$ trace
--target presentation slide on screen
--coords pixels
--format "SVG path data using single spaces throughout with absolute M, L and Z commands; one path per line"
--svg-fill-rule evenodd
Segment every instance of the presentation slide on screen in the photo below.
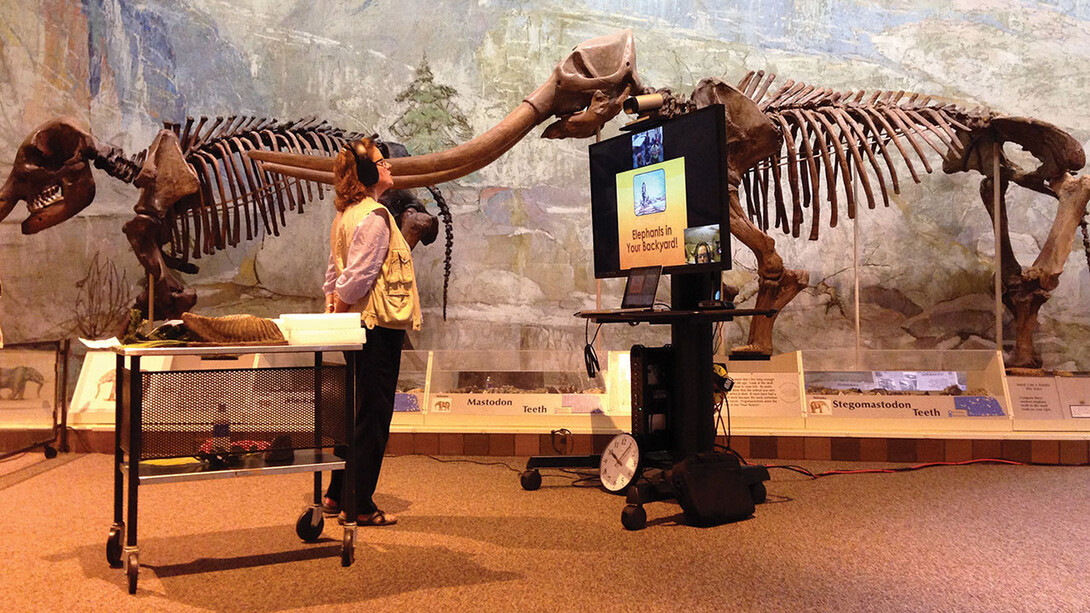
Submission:
M 616 178 L 620 256 L 620 269 L 625 270 L 635 267 L 656 265 L 669 266 L 685 264 L 686 260 L 685 231 L 687 227 L 687 217 L 684 158 L 677 158 L 616 174 Z

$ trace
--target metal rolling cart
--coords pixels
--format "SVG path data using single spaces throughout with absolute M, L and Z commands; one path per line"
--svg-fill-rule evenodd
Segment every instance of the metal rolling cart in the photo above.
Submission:
M 667 310 L 592 312 L 575 314 L 600 324 L 613 323 L 671 325 L 671 346 L 666 353 L 660 369 L 667 373 L 657 408 L 669 411 L 666 430 L 656 437 L 651 436 L 644 424 L 650 415 L 648 398 L 643 397 L 645 377 L 635 355 L 648 353 L 642 346 L 638 354 L 634 348 L 631 378 L 632 404 L 632 435 L 639 439 L 640 447 L 651 442 L 646 464 L 641 458 L 640 469 L 653 466 L 662 469 L 692 454 L 711 451 L 715 448 L 716 428 L 713 395 L 713 327 L 716 322 L 732 320 L 737 317 L 775 316 L 777 309 L 734 308 L 732 304 L 720 303 L 702 307 L 700 301 L 711 295 L 720 283 L 718 273 L 675 275 L 671 288 L 671 308 Z M 629 530 L 642 530 L 646 525 L 645 503 L 672 498 L 676 495 L 665 481 L 645 479 L 626 488 L 626 505 L 621 514 L 622 525 Z M 600 467 L 601 455 L 531 457 L 519 479 L 524 490 L 537 490 L 541 484 L 540 467 Z M 765 498 L 763 480 L 767 480 L 767 471 L 746 469 L 746 476 L 756 484 L 750 488 L 756 502 L 763 502 Z
M 233 477 L 314 472 L 313 501 L 296 521 L 296 532 L 305 542 L 316 542 L 324 527 L 321 505 L 323 470 L 345 469 L 344 512 L 351 520 L 344 524 L 341 565 L 353 564 L 356 530 L 353 485 L 354 460 L 350 462 L 355 400 L 355 364 L 363 345 L 357 344 L 166 347 L 116 347 L 117 380 L 114 479 L 114 518 L 105 549 L 110 567 L 126 569 L 129 594 L 135 593 L 139 569 L 139 550 L 137 544 L 138 493 L 140 485 Z M 312 366 L 219 367 L 206 362 L 217 360 L 236 362 L 244 354 L 313 354 Z M 186 356 L 197 358 L 200 369 L 142 370 L 141 357 L 177 358 Z M 344 352 L 345 365 L 323 364 L 323 352 Z M 128 499 L 125 506 L 126 478 Z

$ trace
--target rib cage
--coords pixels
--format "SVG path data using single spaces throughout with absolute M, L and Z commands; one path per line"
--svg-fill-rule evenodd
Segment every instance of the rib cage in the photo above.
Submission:
M 840 92 L 789 80 L 769 95 L 775 76 L 750 72 L 736 87 L 757 104 L 784 138 L 780 149 L 745 172 L 742 179 L 748 217 L 765 232 L 772 225 L 798 238 L 803 227 L 804 209 L 812 208 L 809 240 L 818 239 L 823 187 L 831 228 L 837 225 L 839 214 L 838 187 L 842 190 L 849 219 L 855 218 L 857 203 L 864 199 L 870 209 L 876 207 L 876 196 L 889 207 L 889 188 L 899 194 L 901 184 L 894 161 L 900 157 L 914 182 L 921 182 L 916 164 L 931 174 L 930 150 L 947 160 L 961 160 L 972 142 L 971 133 L 987 124 L 990 114 L 978 108 L 968 111 L 955 105 L 933 102 L 931 97 L 909 92 L 876 91 L 865 100 L 865 92 Z M 769 202 L 774 203 L 775 219 L 770 221 Z M 861 194 L 854 184 L 855 174 L 859 179 Z M 788 215 L 788 200 L 793 210 Z
M 199 197 L 178 203 L 163 219 L 165 230 L 160 238 L 162 251 L 168 265 L 183 272 L 197 272 L 197 267 L 188 261 L 238 244 L 243 239 L 252 240 L 262 229 L 278 237 L 282 226 L 286 225 L 286 211 L 295 210 L 300 214 L 315 195 L 322 200 L 326 188 L 322 184 L 262 171 L 260 165 L 246 155 L 247 151 L 258 149 L 319 156 L 333 156 L 348 142 L 363 135 L 350 133 L 313 118 L 300 121 L 281 122 L 274 119 L 232 116 L 227 118 L 218 117 L 205 129 L 208 118 L 187 118 L 185 125 L 165 122 L 164 127 L 177 135 L 185 158 L 198 177 L 200 188 Z M 127 159 L 119 149 L 107 146 L 96 152 L 95 165 L 117 178 L 131 183 L 147 155 L 146 150 Z M 452 216 L 444 197 L 437 187 L 429 186 L 429 190 L 440 210 L 446 233 L 444 261 L 443 316 L 445 321 L 453 242 Z M 423 211 L 423 206 L 408 192 L 404 193 Z M 397 216 L 402 210 L 391 210 Z
M 197 174 L 200 184 L 200 202 L 177 208 L 169 220 L 171 238 L 163 245 L 164 253 L 182 264 L 237 244 L 242 240 L 252 240 L 263 227 L 265 233 L 277 236 L 286 222 L 285 211 L 304 212 L 304 205 L 317 197 L 324 198 L 324 187 L 319 184 L 264 172 L 257 163 L 246 156 L 245 151 L 257 149 L 326 156 L 334 155 L 346 142 L 360 136 L 312 119 L 285 123 L 263 117 L 218 117 L 206 128 L 208 118 L 188 119 L 185 124 L 165 123 L 165 127 L 178 135 L 186 160 Z

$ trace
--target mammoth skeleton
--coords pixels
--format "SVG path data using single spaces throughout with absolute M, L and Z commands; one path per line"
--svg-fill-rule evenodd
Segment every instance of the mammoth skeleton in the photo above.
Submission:
M 786 268 L 768 231 L 771 226 L 799 238 L 807 209 L 810 216 L 809 240 L 818 240 L 823 201 L 827 206 L 830 227 L 838 224 L 842 193 L 848 219 L 854 219 L 861 200 L 874 209 L 878 198 L 889 207 L 889 190 L 899 193 L 898 159 L 916 183 L 921 182 L 916 163 L 929 173 L 933 171 L 929 156 L 937 154 L 946 174 L 975 171 L 983 175 L 979 193 L 990 215 L 999 203 L 1000 274 L 1004 303 L 1014 316 L 1015 348 L 1006 366 L 1039 368 L 1042 361 L 1032 342 L 1038 312 L 1057 285 L 1080 225 L 1086 233 L 1085 217 L 1090 193 L 1090 177 L 1074 175 L 1085 165 L 1085 154 L 1078 142 L 1058 127 L 1036 119 L 1006 116 L 980 109 L 967 110 L 956 105 L 934 102 L 930 97 L 908 92 L 839 92 L 789 80 L 772 91 L 775 75 L 749 73 L 735 87 L 713 78 L 700 82 L 688 101 L 663 92 L 668 101 L 657 114 L 665 118 L 716 103 L 726 107 L 731 232 L 756 255 L 759 279 L 756 308 L 782 310 L 808 283 L 808 272 Z M 1057 199 L 1057 210 L 1047 238 L 1032 266 L 1023 268 L 1014 255 L 1007 224 L 1005 191 L 1011 183 Z M 771 353 L 774 318 L 757 317 L 750 326 L 749 344 L 735 351 Z M 1023 169 L 1002 151 L 1005 143 L 1018 144 L 1040 163 L 1036 169 Z M 745 210 L 738 191 L 745 193 Z
M 192 261 L 264 234 L 276 236 L 287 222 L 286 210 L 303 213 L 305 204 L 324 195 L 322 186 L 294 179 L 276 178 L 261 171 L 244 156 L 246 151 L 265 147 L 275 150 L 335 152 L 349 139 L 357 137 L 316 121 L 282 122 L 254 117 L 220 117 L 207 126 L 208 118 L 188 119 L 183 130 L 179 124 L 166 124 L 147 149 L 129 158 L 115 147 L 98 143 L 71 118 L 52 120 L 36 129 L 20 146 L 10 175 L 0 192 L 0 220 L 10 213 L 19 199 L 27 202 L 28 217 L 22 222 L 22 233 L 31 235 L 62 223 L 92 204 L 96 190 L 91 165 L 141 190 L 132 219 L 122 226 L 137 258 L 154 285 L 154 313 L 164 318 L 176 318 L 196 304 L 196 294 L 184 285 L 179 273 L 196 273 L 199 267 Z M 410 192 L 392 192 L 383 198 L 411 242 L 430 243 L 437 236 L 438 222 Z M 405 148 L 395 143 L 381 143 L 388 155 L 405 155 Z M 448 222 L 449 212 L 439 190 L 429 187 Z M 148 314 L 147 288 L 133 306 Z M 448 264 L 452 237 L 448 227 Z
M 921 180 L 916 165 L 932 173 L 931 156 L 939 156 L 944 173 L 974 171 L 982 173 L 981 196 L 990 213 L 997 201 L 1003 301 L 1014 315 L 1015 347 L 1008 366 L 1041 366 L 1032 339 L 1038 311 L 1056 287 L 1090 197 L 1090 179 L 1074 174 L 1086 164 L 1080 144 L 1059 128 L 1036 119 L 1008 117 L 979 109 L 968 110 L 908 92 L 840 92 L 789 81 L 773 90 L 775 75 L 747 74 L 736 87 L 714 79 L 702 80 L 687 100 L 662 89 L 665 104 L 651 115 L 664 119 L 713 104 L 723 104 L 726 111 L 730 230 L 756 257 L 759 282 L 755 308 L 781 311 L 809 282 L 808 272 L 786 267 L 768 230 L 774 227 L 799 238 L 809 210 L 811 240 L 817 240 L 824 210 L 832 227 L 840 219 L 841 197 L 848 218 L 855 218 L 860 201 L 873 208 L 900 190 L 899 163 L 917 183 Z M 191 122 L 162 131 L 147 154 L 129 161 L 112 149 L 97 147 L 88 134 L 65 120 L 46 125 L 21 146 L 11 177 L 0 192 L 0 220 L 8 215 L 18 199 L 26 200 L 30 215 L 23 224 L 24 233 L 36 232 L 71 217 L 94 199 L 90 161 L 142 189 L 136 217 L 124 227 L 142 265 L 157 282 L 156 303 L 163 313 L 179 313 L 196 300 L 171 271 L 187 269 L 188 258 L 239 240 L 240 226 L 251 232 L 258 219 L 276 234 L 276 213 L 304 203 L 323 184 L 332 184 L 332 155 L 348 135 L 321 125 L 268 123 L 251 118 L 231 119 L 203 131 L 203 121 L 191 133 Z M 468 142 L 443 152 L 390 159 L 395 190 L 423 187 L 460 178 L 493 162 L 549 117 L 559 118 L 542 133 L 545 138 L 587 138 L 618 113 L 628 95 L 652 93 L 638 80 L 633 35 L 626 31 L 584 42 L 556 67 L 551 77 L 496 126 Z M 1011 183 L 1057 199 L 1058 207 L 1050 233 L 1033 265 L 1023 268 L 1015 257 L 1008 232 L 1005 193 Z M 745 350 L 771 354 L 774 317 L 754 317 Z M 1036 169 L 1024 170 L 1001 151 L 1005 142 L 1020 145 L 1040 162 Z M 423 222 L 421 236 L 434 235 L 435 227 Z M 238 211 L 253 213 L 240 224 Z
M 1085 154 L 1076 140 L 1057 127 L 1036 119 L 1005 116 L 979 109 L 968 110 L 914 93 L 898 92 L 839 92 L 790 80 L 772 90 L 776 76 L 750 72 L 735 87 L 714 78 L 701 81 L 687 100 L 662 89 L 663 105 L 646 116 L 652 119 L 666 119 L 714 104 L 724 104 L 727 129 L 730 232 L 755 254 L 759 279 L 755 308 L 781 311 L 809 282 L 809 272 L 786 267 L 768 230 L 773 226 L 799 238 L 808 210 L 810 218 L 809 240 L 818 240 L 822 211 L 827 209 L 830 227 L 839 223 L 842 193 L 848 219 L 854 219 L 861 200 L 874 209 L 878 198 L 888 207 L 890 190 L 900 192 L 899 161 L 914 181 L 921 182 L 918 164 L 928 173 L 934 171 L 929 156 L 938 155 L 945 173 L 975 171 L 985 175 L 979 190 L 989 214 L 999 201 L 999 237 L 1004 305 L 1014 314 L 1015 350 L 1006 363 L 1010 366 L 1039 367 L 1042 362 L 1032 343 L 1038 312 L 1056 286 L 1075 237 L 1090 198 L 1090 178 L 1075 175 L 1085 164 Z M 529 97 L 496 129 L 448 153 L 393 161 L 395 185 L 410 186 L 447 180 L 494 160 L 527 133 L 550 109 L 563 118 L 544 131 L 545 138 L 587 137 L 618 112 L 618 95 L 655 93 L 639 85 L 630 34 L 624 33 L 624 46 L 607 37 L 589 42 L 557 67 L 553 79 Z M 1058 207 L 1050 233 L 1033 265 L 1023 268 L 1014 255 L 1007 225 L 1005 194 L 1010 182 L 1057 199 Z M 269 171 L 331 184 L 332 159 L 257 151 L 249 153 Z M 585 110 L 563 113 L 578 106 L 551 84 L 575 81 L 591 92 L 602 83 L 578 74 L 578 68 L 601 65 L 602 57 L 633 71 L 608 90 L 594 91 Z M 734 350 L 770 354 L 775 316 L 752 319 L 747 344 Z M 1001 151 L 1005 142 L 1020 145 L 1041 163 L 1036 169 L 1024 170 Z M 466 167 L 454 160 L 455 152 L 473 149 L 477 163 Z

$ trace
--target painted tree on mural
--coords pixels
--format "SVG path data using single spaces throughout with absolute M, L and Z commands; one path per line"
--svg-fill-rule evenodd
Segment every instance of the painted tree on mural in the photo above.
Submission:
M 417 155 L 434 152 L 452 147 L 472 137 L 472 131 L 465 117 L 452 100 L 458 93 L 453 87 L 436 83 L 425 54 L 416 70 L 413 82 L 395 98 L 398 103 L 408 103 L 408 108 L 389 128 L 406 144 L 410 152 Z

